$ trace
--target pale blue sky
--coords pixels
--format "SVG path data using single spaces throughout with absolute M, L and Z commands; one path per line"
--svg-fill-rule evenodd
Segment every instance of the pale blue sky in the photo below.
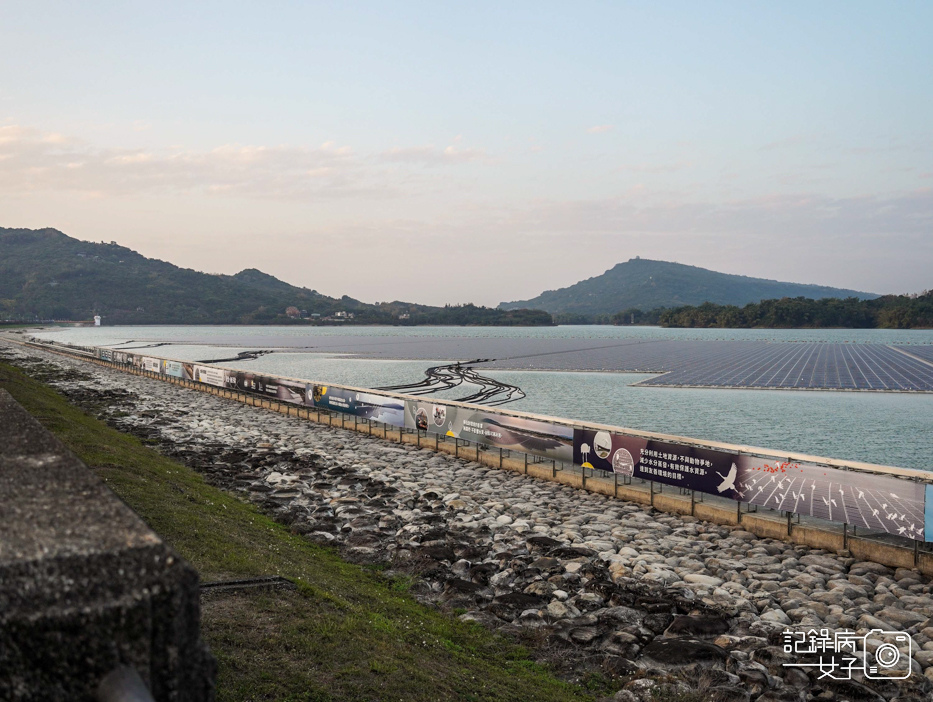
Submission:
M 55 227 L 85 240 L 115 240 L 147 254 L 201 270 L 230 273 L 252 266 L 331 295 L 349 294 L 367 301 L 397 298 L 430 303 L 473 301 L 486 304 L 527 297 L 589 277 L 637 254 L 735 273 L 885 292 L 915 292 L 933 286 L 933 3 L 784 2 L 380 4 L 192 3 L 62 3 L 13 1 L 0 9 L 0 226 Z

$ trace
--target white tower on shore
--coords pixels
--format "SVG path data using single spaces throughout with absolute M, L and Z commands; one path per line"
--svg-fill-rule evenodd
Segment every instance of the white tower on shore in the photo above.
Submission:
M 94 326 L 98 327 L 101 326 L 101 316 L 99 315 L 95 315 L 94 318 Z

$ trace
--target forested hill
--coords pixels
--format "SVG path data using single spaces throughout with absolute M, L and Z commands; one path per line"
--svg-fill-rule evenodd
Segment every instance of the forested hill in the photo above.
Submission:
M 551 316 L 543 311 L 510 312 L 471 305 L 436 307 L 400 302 L 367 304 L 346 296 L 336 299 L 306 288 L 296 287 L 255 269 L 247 269 L 233 276 L 208 274 L 146 257 L 116 243 L 93 243 L 76 240 L 55 229 L 0 229 L 0 321 L 88 320 L 98 313 L 106 324 L 266 324 L 299 323 L 508 325 L 551 325 Z M 293 314 L 304 312 L 307 320 L 290 318 L 285 312 L 291 307 Z
M 627 309 L 649 310 L 701 304 L 707 302 L 723 305 L 742 305 L 767 299 L 806 297 L 814 299 L 855 297 L 861 299 L 875 298 L 876 294 L 815 285 L 796 284 L 722 273 L 684 264 L 636 258 L 617 265 L 600 275 L 558 290 L 547 291 L 530 300 L 500 303 L 500 309 L 510 310 L 522 308 L 542 309 L 556 315 L 611 315 Z

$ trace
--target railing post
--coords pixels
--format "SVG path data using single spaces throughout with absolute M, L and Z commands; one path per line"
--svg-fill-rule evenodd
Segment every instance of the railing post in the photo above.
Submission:
M 614 472 L 613 471 L 614 485 L 614 497 L 618 498 L 618 474 Z
M 691 513 L 690 511 L 691 516 L 695 516 L 695 490 L 691 489 Z

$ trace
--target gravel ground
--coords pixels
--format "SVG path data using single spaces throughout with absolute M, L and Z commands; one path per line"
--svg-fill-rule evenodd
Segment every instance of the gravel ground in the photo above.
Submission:
M 628 681 L 614 699 L 646 701 L 698 692 L 708 700 L 930 700 L 933 676 L 933 601 L 930 581 L 915 570 L 895 569 L 812 548 L 754 536 L 749 532 L 655 510 L 440 454 L 302 420 L 84 362 L 0 342 L 0 355 L 52 384 L 74 401 L 122 430 L 149 440 L 161 452 L 185 462 L 213 483 L 258 504 L 308 539 L 334 545 L 352 562 L 387 564 L 389 574 L 417 575 L 412 591 L 418 598 L 523 641 L 566 677 L 580 679 L 593 670 Z M 883 632 L 909 631 L 911 648 L 901 645 L 897 668 L 912 670 L 906 681 L 868 679 L 858 671 L 850 682 L 820 678 L 819 669 L 784 666 L 806 660 L 784 651 L 784 630 L 851 630 L 864 637 L 870 660 L 878 647 L 895 640 Z

